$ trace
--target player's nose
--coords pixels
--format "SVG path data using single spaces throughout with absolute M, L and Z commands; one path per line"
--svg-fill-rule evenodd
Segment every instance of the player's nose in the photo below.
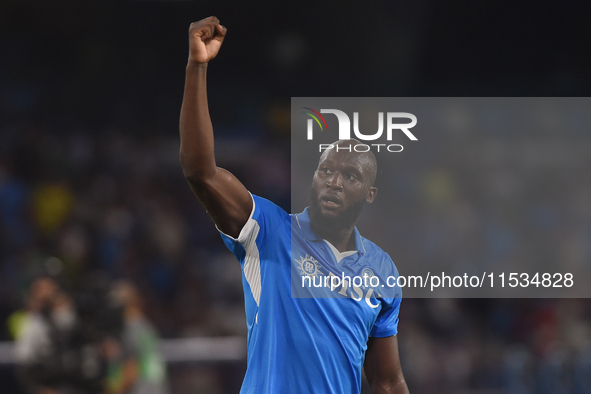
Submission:
M 327 179 L 327 186 L 332 189 L 342 189 L 342 179 L 339 172 L 335 172 L 331 177 Z

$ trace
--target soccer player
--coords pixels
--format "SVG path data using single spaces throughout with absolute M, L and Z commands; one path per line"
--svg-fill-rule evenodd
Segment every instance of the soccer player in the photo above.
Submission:
M 374 200 L 378 191 L 373 185 L 377 169 L 374 154 L 348 151 L 354 140 L 336 142 L 342 150 L 331 149 L 324 152 L 314 175 L 310 196 L 310 207 L 300 214 L 290 215 L 272 202 L 250 194 L 243 184 L 228 171 L 217 167 L 214 155 L 214 134 L 208 110 L 206 90 L 206 73 L 209 61 L 217 55 L 227 31 L 214 16 L 191 24 L 189 31 L 189 56 L 186 72 L 185 89 L 180 119 L 180 158 L 184 174 L 194 192 L 214 221 L 226 245 L 241 262 L 248 332 L 247 370 L 240 393 L 254 394 L 299 393 L 337 394 L 359 393 L 361 389 L 361 372 L 363 368 L 374 393 L 409 393 L 401 370 L 398 351 L 397 330 L 400 296 L 390 298 L 380 297 L 368 287 L 353 287 L 343 284 L 336 297 L 291 297 L 292 275 L 308 276 L 371 273 L 387 270 L 397 276 L 397 271 L 389 256 L 374 244 L 360 235 L 355 226 L 363 205 Z

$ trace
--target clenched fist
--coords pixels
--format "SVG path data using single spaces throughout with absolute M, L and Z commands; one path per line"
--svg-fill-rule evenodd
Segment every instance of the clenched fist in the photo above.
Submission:
M 191 23 L 189 30 L 189 44 L 190 48 L 189 55 L 189 63 L 198 64 L 202 64 L 207 63 L 217 55 L 227 31 L 227 29 L 220 24 L 217 17 L 213 16 Z

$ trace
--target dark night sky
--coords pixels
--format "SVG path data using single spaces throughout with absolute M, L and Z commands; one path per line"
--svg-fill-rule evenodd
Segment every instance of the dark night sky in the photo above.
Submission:
M 273 2 L 167 1 L 37 1 L 3 0 L 0 5 L 0 76 L 2 115 L 6 119 L 25 116 L 61 127 L 82 124 L 93 129 L 116 123 L 132 129 L 157 131 L 176 126 L 181 99 L 187 48 L 186 32 L 190 22 L 214 14 L 230 29 L 222 51 L 210 68 L 210 94 L 214 115 L 222 125 L 233 126 L 248 121 L 247 112 L 262 112 L 273 102 L 288 103 L 291 96 L 587 96 L 591 91 L 591 25 L 589 19 L 591 2 L 448 2 L 423 0 L 414 2 L 376 0 L 360 1 Z

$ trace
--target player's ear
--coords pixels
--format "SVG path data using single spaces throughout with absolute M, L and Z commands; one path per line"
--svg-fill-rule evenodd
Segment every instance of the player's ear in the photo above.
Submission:
M 376 197 L 377 196 L 378 190 L 377 188 L 372 186 L 372 187 L 369 188 L 366 195 L 366 203 L 372 203 Z

